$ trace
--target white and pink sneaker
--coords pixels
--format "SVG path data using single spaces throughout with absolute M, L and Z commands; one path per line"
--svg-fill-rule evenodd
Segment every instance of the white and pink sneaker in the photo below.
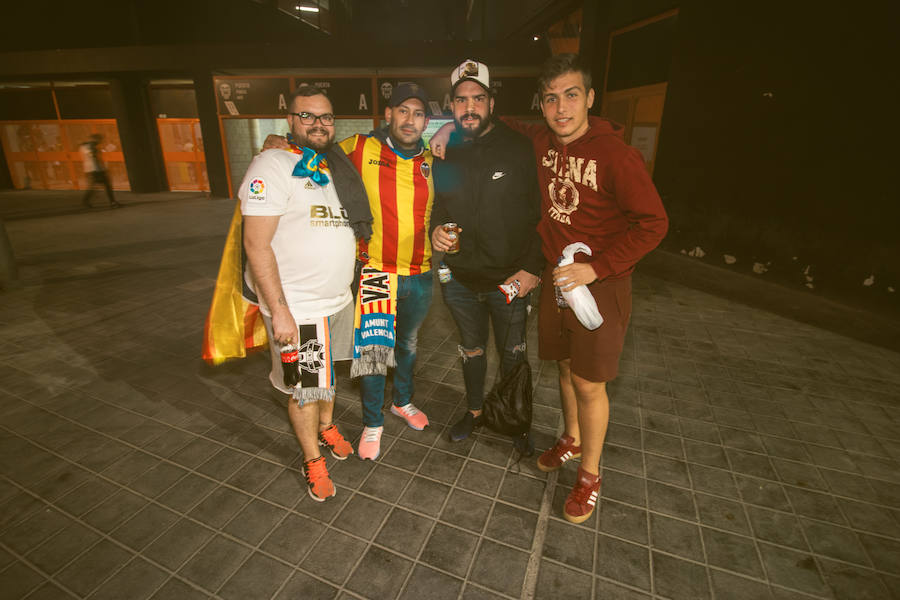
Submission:
M 358 447 L 358 455 L 360 459 L 376 460 L 380 453 L 380 442 L 383 430 L 383 426 L 377 427 L 371 427 L 365 426 Z
M 401 407 L 394 405 L 391 406 L 391 413 L 405 419 L 409 427 L 415 430 L 423 430 L 429 423 L 427 416 L 415 407 L 411 402 Z

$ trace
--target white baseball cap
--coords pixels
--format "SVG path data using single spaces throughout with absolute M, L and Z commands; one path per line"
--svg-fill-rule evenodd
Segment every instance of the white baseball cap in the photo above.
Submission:
M 463 81 L 468 80 L 474 81 L 486 89 L 485 90 L 490 91 L 490 80 L 488 67 L 484 64 L 471 59 L 467 59 L 451 72 L 451 89 L 455 88 L 457 84 Z

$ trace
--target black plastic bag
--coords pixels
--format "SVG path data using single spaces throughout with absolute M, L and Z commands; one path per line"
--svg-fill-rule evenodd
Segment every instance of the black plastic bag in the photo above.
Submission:
M 491 429 L 502 434 L 512 436 L 523 436 L 529 432 L 532 421 L 532 377 L 530 367 L 527 361 L 523 361 L 515 365 L 493 388 L 484 398 L 483 412 L 486 425 Z

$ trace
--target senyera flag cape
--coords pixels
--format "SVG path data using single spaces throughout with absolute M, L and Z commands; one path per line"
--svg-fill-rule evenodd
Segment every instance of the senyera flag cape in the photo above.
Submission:
M 205 361 L 217 365 L 230 358 L 241 358 L 246 356 L 248 352 L 264 348 L 267 342 L 266 330 L 258 305 L 249 301 L 242 293 L 243 281 L 242 220 L 239 201 L 235 209 L 224 248 L 211 305 L 205 323 L 202 356 Z

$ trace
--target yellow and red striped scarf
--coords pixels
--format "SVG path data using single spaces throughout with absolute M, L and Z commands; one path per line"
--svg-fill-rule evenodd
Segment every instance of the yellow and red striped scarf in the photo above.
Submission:
M 386 375 L 388 367 L 396 366 L 394 351 L 396 332 L 397 274 L 380 271 L 364 265 L 360 275 L 360 283 L 355 305 L 354 330 L 354 351 L 351 369 L 351 378 L 367 375 Z

